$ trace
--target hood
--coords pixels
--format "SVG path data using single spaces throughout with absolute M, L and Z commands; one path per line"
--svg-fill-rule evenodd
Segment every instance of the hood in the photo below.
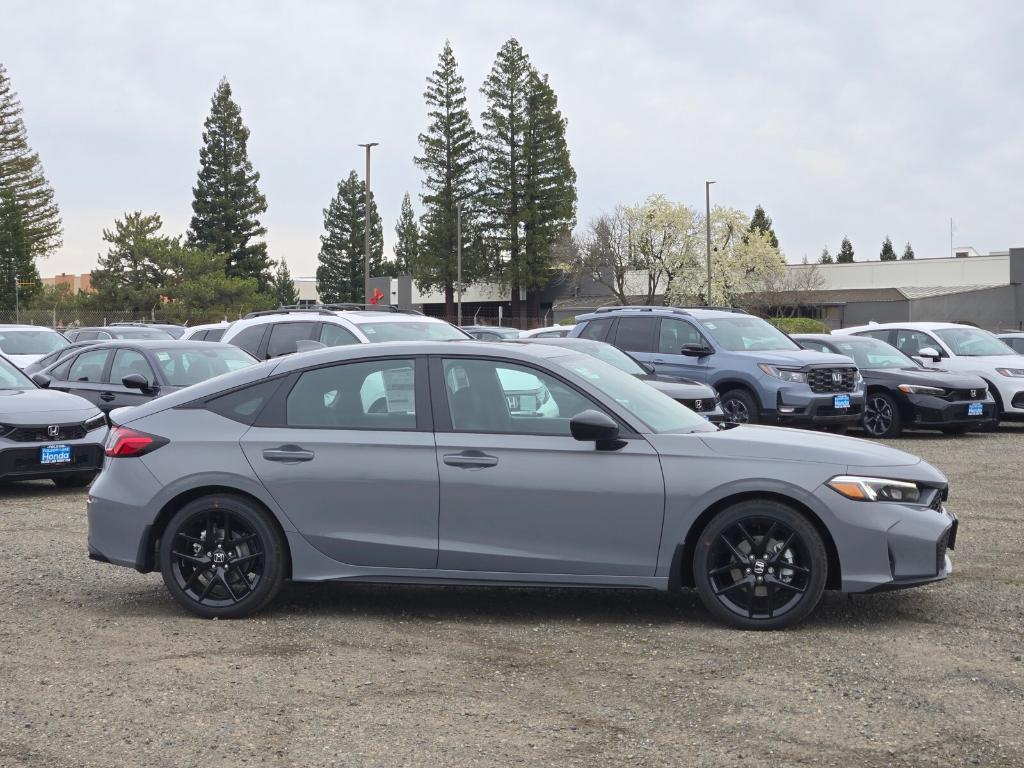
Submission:
M 740 459 L 765 459 L 804 462 L 811 462 L 864 467 L 891 467 L 916 465 L 921 461 L 918 457 L 871 441 L 822 433 L 777 427 L 744 425 L 730 429 L 701 434 L 702 441 L 715 453 Z
M 28 365 L 35 362 L 45 355 L 39 354 L 22 354 L 20 355 L 6 355 L 7 359 L 20 369 L 24 369 Z
M 876 381 L 891 384 L 905 383 L 948 388 L 949 389 L 985 389 L 988 385 L 981 378 L 973 375 L 944 372 L 936 369 L 904 368 L 887 368 L 883 369 L 861 369 L 862 374 L 867 381 Z
M 0 390 L 0 423 L 17 426 L 76 422 L 85 420 L 101 412 L 91 403 L 80 397 L 67 393 L 42 389 L 19 389 L 17 390 Z
M 690 380 L 652 375 L 644 376 L 638 375 L 637 378 L 674 399 L 710 399 L 716 396 L 715 390 L 711 386 Z
M 972 365 L 977 368 L 1000 367 L 1021 367 L 1021 359 L 1022 355 L 1019 353 L 1009 353 L 1002 355 L 972 356 L 961 355 L 956 358 L 962 366 Z
M 756 358 L 756 362 L 792 367 L 815 366 L 835 366 L 848 367 L 856 365 L 852 359 L 843 355 L 806 350 L 781 351 L 777 350 L 767 351 L 750 350 L 733 353 L 739 354 L 752 359 Z

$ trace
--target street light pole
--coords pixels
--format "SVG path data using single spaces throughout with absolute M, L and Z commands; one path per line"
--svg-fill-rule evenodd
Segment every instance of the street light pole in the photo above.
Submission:
M 370 142 L 357 145 L 365 148 L 366 160 L 365 189 L 364 245 L 364 303 L 370 303 L 370 290 L 369 286 L 370 274 L 369 268 L 370 248 L 370 229 L 371 225 L 370 216 L 371 172 L 371 148 L 380 144 L 376 142 Z
M 706 243 L 707 277 L 706 305 L 711 306 L 712 284 L 711 238 L 710 213 L 710 187 L 716 181 L 705 181 L 706 203 Z
M 458 298 L 457 323 L 461 328 L 462 322 L 462 249 L 461 226 L 462 204 L 460 200 L 457 204 L 457 292 Z

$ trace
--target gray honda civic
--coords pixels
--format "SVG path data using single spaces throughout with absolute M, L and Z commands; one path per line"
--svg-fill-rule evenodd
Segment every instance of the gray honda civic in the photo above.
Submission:
M 742 629 L 774 629 L 791 626 L 812 612 L 825 589 L 870 592 L 928 584 L 949 577 L 958 519 L 946 509 L 947 481 L 943 474 L 915 456 L 859 439 L 760 426 L 715 426 L 659 391 L 596 358 L 559 347 L 471 342 L 397 342 L 337 347 L 274 359 L 113 414 L 104 467 L 88 496 L 88 549 L 93 560 L 161 573 L 172 598 L 200 617 L 242 617 L 269 605 L 285 580 L 652 589 L 694 588 L 713 616 Z

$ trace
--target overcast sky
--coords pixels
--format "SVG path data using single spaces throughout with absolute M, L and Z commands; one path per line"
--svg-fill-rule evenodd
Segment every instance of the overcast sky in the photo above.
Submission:
M 860 259 L 875 259 L 887 233 L 899 250 L 910 239 L 919 257 L 948 255 L 950 217 L 956 221 L 955 242 L 986 251 L 1024 245 L 1024 2 L 849 2 L 509 2 L 19 2 L 0 0 L 0 56 L 22 101 L 30 141 L 41 156 L 65 220 L 64 248 L 39 267 L 42 274 L 88 271 L 103 248 L 100 231 L 128 209 L 159 213 L 172 234 L 187 229 L 203 122 L 219 77 L 227 76 L 251 133 L 249 151 L 270 207 L 264 218 L 272 258 L 286 257 L 295 275 L 314 273 L 324 209 L 339 179 L 364 165 L 358 142 L 376 141 L 372 182 L 390 246 L 402 194 L 410 190 L 419 211 L 420 174 L 411 162 L 427 118 L 421 92 L 445 39 L 450 39 L 470 93 L 470 104 L 476 124 L 483 106 L 478 89 L 503 41 L 516 36 L 540 71 L 548 73 L 569 123 L 568 140 L 578 177 L 580 223 L 620 202 L 631 204 L 657 192 L 702 207 L 704 179 L 714 179 L 713 201 L 747 210 L 763 203 L 789 260 L 815 259 L 825 245 L 834 253 L 847 233 Z

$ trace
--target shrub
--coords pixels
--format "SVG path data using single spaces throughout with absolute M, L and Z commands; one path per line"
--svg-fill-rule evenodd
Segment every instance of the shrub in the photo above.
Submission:
M 769 318 L 769 322 L 777 327 L 784 332 L 790 334 L 797 334 L 801 333 L 814 334 L 826 334 L 830 333 L 830 328 L 823 322 L 812 318 L 796 317 L 783 318 L 777 317 L 775 318 Z

